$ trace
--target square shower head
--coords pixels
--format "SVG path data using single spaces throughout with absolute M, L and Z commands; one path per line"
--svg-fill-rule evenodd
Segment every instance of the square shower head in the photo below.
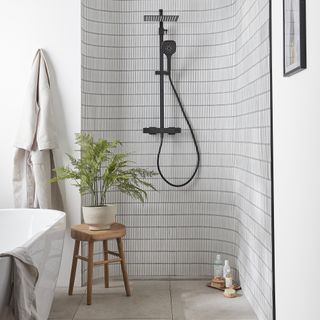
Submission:
M 171 22 L 177 22 L 177 21 L 179 17 L 178 15 L 144 15 L 144 21 L 147 22 L 158 22 L 162 21 Z

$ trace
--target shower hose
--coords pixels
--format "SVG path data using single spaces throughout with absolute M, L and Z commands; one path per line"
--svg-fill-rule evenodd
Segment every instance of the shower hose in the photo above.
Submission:
M 160 157 L 164 139 L 164 135 L 165 134 L 161 133 L 160 143 L 157 156 L 157 168 L 159 173 L 161 177 L 165 182 L 171 186 L 176 187 L 181 187 L 185 186 L 190 183 L 196 174 L 198 170 L 200 163 L 200 154 L 198 146 L 193 129 L 192 128 L 191 124 L 185 111 L 182 103 L 180 99 L 177 91 L 173 83 L 170 73 L 168 75 L 169 81 L 176 97 L 182 113 L 185 120 L 187 124 L 191 134 L 196 151 L 197 155 L 197 161 L 195 169 L 193 173 L 189 179 L 185 182 L 181 184 L 175 184 L 167 180 L 165 176 L 163 174 L 161 170 L 160 163 Z

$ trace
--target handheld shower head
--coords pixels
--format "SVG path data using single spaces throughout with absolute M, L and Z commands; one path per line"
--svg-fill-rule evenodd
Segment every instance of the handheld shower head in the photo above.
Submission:
M 162 50 L 163 52 L 167 57 L 173 55 L 176 51 L 176 42 L 172 40 L 167 40 L 163 42 L 162 46 Z
M 165 54 L 167 58 L 167 71 L 170 75 L 171 71 L 171 57 L 176 51 L 176 42 L 172 40 L 165 40 L 167 41 L 163 41 L 161 49 L 164 55 Z

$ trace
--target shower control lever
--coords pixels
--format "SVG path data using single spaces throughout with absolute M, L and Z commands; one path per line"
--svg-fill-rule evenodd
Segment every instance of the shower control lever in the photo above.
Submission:
M 175 127 L 162 128 L 152 127 L 146 127 L 148 128 L 143 128 L 143 133 L 147 133 L 152 135 L 156 134 L 161 133 L 161 134 L 166 133 L 170 135 L 175 135 L 177 133 L 181 133 L 181 128 Z
M 167 71 L 155 71 L 156 76 L 157 75 L 161 75 L 161 74 L 165 75 L 169 75 L 169 72 Z

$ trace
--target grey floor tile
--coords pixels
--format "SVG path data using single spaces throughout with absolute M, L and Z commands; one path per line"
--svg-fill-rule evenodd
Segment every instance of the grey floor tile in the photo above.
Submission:
M 55 296 L 49 317 L 49 319 L 55 319 L 64 320 L 73 319 L 74 316 L 80 304 L 84 290 L 83 288 L 75 288 L 74 293 L 71 297 L 67 294 L 68 290 L 67 288 L 57 288 L 55 292 Z
M 224 297 L 222 292 L 206 287 L 206 281 L 171 281 L 171 287 L 173 318 L 175 320 L 253 320 L 257 320 L 257 319 L 248 302 L 244 296 L 242 295 L 236 298 L 230 299 Z
M 94 294 L 93 299 L 93 303 L 90 307 L 86 305 L 86 296 L 85 292 L 86 288 L 76 288 L 74 296 L 69 297 L 67 294 L 67 288 L 60 288 L 56 290 L 55 298 L 49 319 L 69 320 L 78 319 L 88 320 L 109 319 L 126 320 L 130 319 L 151 320 L 172 320 L 171 307 L 173 312 L 173 320 L 257 320 L 249 304 L 243 295 L 234 299 L 228 299 L 223 296 L 222 292 L 212 289 L 206 287 L 206 281 L 191 281 L 186 281 L 147 281 L 135 281 L 131 282 L 133 297 L 126 297 L 122 280 L 110 282 L 111 288 L 105 289 L 102 283 L 96 284 L 93 289 Z M 172 307 L 170 301 L 172 298 Z
M 86 297 L 83 296 L 80 307 L 79 307 L 74 319 L 84 319 L 88 320 L 105 319 L 172 319 L 169 285 L 168 281 L 134 281 L 131 283 L 132 293 L 132 297 L 126 297 L 122 282 L 111 283 L 111 288 L 105 289 L 100 286 L 94 288 L 95 292 L 100 292 L 93 295 L 93 301 L 91 306 L 86 306 Z

